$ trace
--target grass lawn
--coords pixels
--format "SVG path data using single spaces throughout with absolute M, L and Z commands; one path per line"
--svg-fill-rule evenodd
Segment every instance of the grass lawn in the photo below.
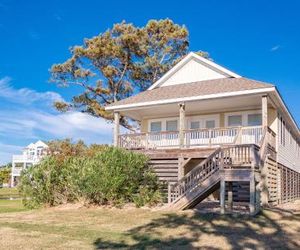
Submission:
M 17 188 L 0 188 L 0 199 L 9 198 L 18 198 L 19 196 L 19 194 Z
M 1 213 L 14 212 L 26 211 L 27 210 L 24 206 L 23 208 L 22 201 L 20 200 L 1 200 L 0 198 L 0 216 L 1 218 Z
M 201 214 L 196 211 L 170 212 L 154 210 L 129 208 L 125 209 L 91 208 L 84 208 L 76 206 L 69 206 L 47 209 L 33 210 L 29 211 L 0 213 L 0 249 L 114 249 L 196 249 L 238 249 L 242 248 L 255 249 L 300 249 L 300 200 L 293 204 L 293 210 L 282 207 L 270 210 L 265 210 L 254 219 L 245 215 L 234 216 L 210 214 Z

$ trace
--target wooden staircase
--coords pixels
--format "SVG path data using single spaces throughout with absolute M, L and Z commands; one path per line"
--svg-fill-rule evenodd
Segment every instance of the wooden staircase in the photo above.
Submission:
M 204 199 L 210 194 L 219 188 L 220 182 L 220 158 L 222 153 L 222 149 L 218 148 L 206 159 L 193 169 L 190 172 L 177 182 L 173 184 L 169 184 L 168 191 L 168 201 L 170 208 L 179 210 L 193 207 Z
M 205 160 L 200 163 L 181 179 L 175 183 L 168 185 L 168 198 L 169 208 L 179 210 L 192 208 L 220 187 L 221 180 L 231 182 L 249 182 L 254 174 L 259 171 L 259 164 L 260 159 L 258 154 L 259 150 L 259 147 L 255 145 L 233 145 L 219 148 L 209 155 Z M 243 198 L 248 200 L 249 196 Z

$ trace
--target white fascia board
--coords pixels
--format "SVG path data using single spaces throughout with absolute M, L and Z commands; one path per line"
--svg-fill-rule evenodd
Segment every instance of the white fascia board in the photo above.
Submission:
M 289 110 L 283 99 L 280 94 L 280 93 L 275 86 L 275 91 L 277 99 L 278 99 L 280 104 L 283 108 L 285 112 L 286 113 L 287 113 L 293 124 L 298 131 L 298 135 L 299 137 L 300 133 L 298 125 L 295 120 L 293 116 Z
M 202 100 L 213 99 L 218 98 L 229 97 L 247 95 L 263 93 L 272 92 L 276 90 L 275 87 L 269 87 L 267 88 L 254 89 L 250 90 L 238 91 L 224 93 L 214 94 L 205 95 L 188 97 L 180 98 L 167 99 L 167 100 L 154 101 L 138 103 L 119 105 L 114 106 L 110 107 L 106 107 L 105 110 L 122 110 L 135 108 L 142 107 L 159 105 L 164 104 L 169 104 L 182 102 L 186 102 Z
M 191 52 L 186 56 L 172 68 L 166 73 L 158 80 L 152 85 L 147 89 L 149 90 L 154 89 L 167 79 L 190 60 L 193 58 L 197 58 L 196 59 L 201 61 L 206 64 L 211 66 L 211 67 L 216 69 L 232 77 L 236 78 L 240 78 L 241 76 L 217 64 L 207 59 L 196 54 L 196 53 Z
M 212 61 L 200 56 L 195 53 L 191 52 L 190 54 L 197 59 L 213 67 L 214 68 L 218 69 L 220 71 L 225 73 L 226 74 L 235 78 L 240 78 L 241 76 L 221 66 L 217 64 Z

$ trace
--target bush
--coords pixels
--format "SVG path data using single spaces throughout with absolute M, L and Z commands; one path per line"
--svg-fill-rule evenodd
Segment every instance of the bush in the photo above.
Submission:
M 156 176 L 147 165 L 148 160 L 146 156 L 117 148 L 109 147 L 100 147 L 98 151 L 94 145 L 92 150 L 87 150 L 86 156 L 64 156 L 63 161 L 61 156 L 53 155 L 48 157 L 39 164 L 23 172 L 19 188 L 24 200 L 25 206 L 33 208 L 43 205 L 53 206 L 69 202 L 74 202 L 82 199 L 89 203 L 97 204 L 101 205 L 106 204 L 120 205 L 127 202 L 134 202 L 138 207 L 147 204 L 153 204 L 160 201 L 160 187 Z
M 4 167 L 0 168 L 0 186 L 1 186 L 5 183 L 9 183 L 10 179 L 11 172 L 11 168 L 9 167 Z
M 121 149 L 109 147 L 100 154 L 97 155 L 88 163 L 89 167 L 87 168 L 90 172 L 87 174 L 87 178 L 84 182 L 84 192 L 89 201 L 99 204 L 106 204 L 110 203 L 117 204 L 121 204 L 125 202 L 135 201 L 139 200 L 138 205 L 143 205 L 153 200 L 147 197 L 158 197 L 159 187 L 156 175 L 148 168 L 147 163 L 148 159 L 144 155 L 126 151 Z
M 22 173 L 20 181 L 19 189 L 24 201 L 25 206 L 32 208 L 37 207 L 42 204 L 46 204 L 52 206 L 64 203 L 76 201 L 79 197 L 78 180 L 79 175 L 80 158 L 67 157 L 63 162 L 59 160 L 54 156 L 50 156 L 43 160 L 41 163 L 26 170 Z

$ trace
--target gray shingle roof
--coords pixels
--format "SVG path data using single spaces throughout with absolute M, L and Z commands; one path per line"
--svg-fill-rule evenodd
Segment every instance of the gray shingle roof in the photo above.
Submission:
M 151 90 L 147 90 L 136 95 L 119 101 L 115 103 L 108 106 L 109 107 L 117 106 L 122 105 L 142 103 L 152 101 L 168 100 L 169 99 L 189 97 L 198 96 L 231 92 L 249 90 L 264 88 L 273 87 L 275 85 L 245 78 L 222 78 L 220 79 L 208 80 L 197 82 L 191 83 L 187 83 L 175 85 L 156 88 Z

